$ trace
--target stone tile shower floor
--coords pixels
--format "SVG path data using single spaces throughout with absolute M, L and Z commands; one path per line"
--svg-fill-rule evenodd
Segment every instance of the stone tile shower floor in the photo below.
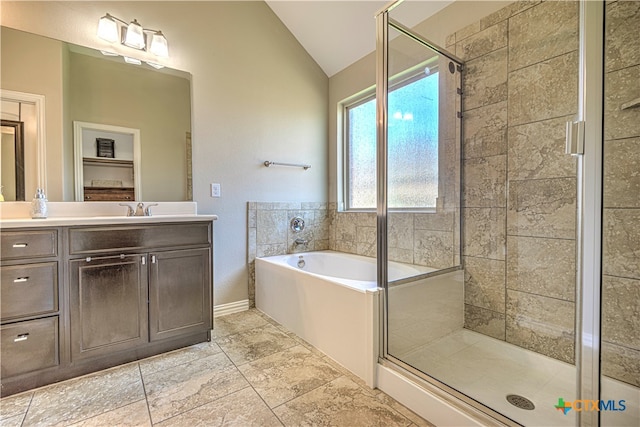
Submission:
M 200 344 L 8 397 L 0 400 L 0 426 L 220 426 L 324 426 L 428 426 L 432 425 L 379 390 L 372 390 L 343 368 L 314 348 L 257 310 L 253 310 L 216 318 L 212 342 Z

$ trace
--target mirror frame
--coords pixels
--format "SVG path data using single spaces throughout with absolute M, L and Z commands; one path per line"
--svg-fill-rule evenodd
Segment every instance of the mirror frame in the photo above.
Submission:
M 24 122 L 20 121 L 9 120 L 1 119 L 1 126 L 6 127 L 10 127 L 14 129 L 14 142 L 15 164 L 15 191 L 16 201 L 25 201 L 25 174 L 24 167 L 25 169 L 24 158 Z
M 35 192 L 36 188 L 42 188 L 46 195 L 47 189 L 46 156 L 45 135 L 45 97 L 41 95 L 2 89 L 0 89 L 0 99 L 7 101 L 31 104 L 35 106 L 36 113 L 36 154 L 35 165 L 24 164 L 24 171 L 35 166 L 36 186 L 33 190 Z M 23 139 L 23 147 L 28 142 Z

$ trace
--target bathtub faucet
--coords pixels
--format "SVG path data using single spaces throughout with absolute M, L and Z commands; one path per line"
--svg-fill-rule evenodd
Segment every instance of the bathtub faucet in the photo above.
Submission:
M 305 245 L 309 243 L 309 241 L 305 239 L 297 238 L 294 243 L 297 245 Z

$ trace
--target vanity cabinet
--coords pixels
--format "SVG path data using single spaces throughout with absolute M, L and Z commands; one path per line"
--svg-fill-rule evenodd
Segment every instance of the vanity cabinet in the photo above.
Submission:
M 178 337 L 203 334 L 209 339 L 212 327 L 211 280 L 211 225 L 208 221 L 194 223 L 96 227 L 73 227 L 68 230 L 69 245 L 71 348 L 72 362 L 89 358 L 107 356 L 117 352 L 144 347 L 150 344 L 159 343 Z
M 150 341 L 156 341 L 191 333 L 211 329 L 211 306 L 207 304 L 210 300 L 210 269 L 209 265 L 210 251 L 205 248 L 150 253 L 149 303 L 150 333 Z
M 61 350 L 59 335 L 61 330 L 60 291 L 60 229 L 52 229 L 3 231 L 1 236 L 0 285 L 0 343 L 1 377 L 4 386 L 5 378 L 15 377 L 50 371 L 60 366 Z
M 75 361 L 97 356 L 107 355 L 113 352 L 134 348 L 148 342 L 147 271 L 144 254 L 125 254 L 120 256 L 88 257 L 69 261 L 70 283 L 71 359 Z
M 67 226 L 51 229 L 2 230 L 2 320 L 1 331 L 2 395 L 7 395 L 197 343 L 210 340 L 212 325 L 212 221 L 149 222 L 132 218 L 130 223 L 109 225 Z

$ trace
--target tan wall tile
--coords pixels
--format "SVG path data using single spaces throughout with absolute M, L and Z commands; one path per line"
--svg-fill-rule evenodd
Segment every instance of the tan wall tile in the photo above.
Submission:
M 565 177 L 572 177 L 576 175 L 576 158 L 565 154 L 566 128 L 566 122 L 573 119 L 571 115 L 560 118 L 552 119 L 518 126 L 510 127 L 508 133 L 508 162 L 509 180 L 516 180 Z
M 509 71 L 516 70 L 578 49 L 578 1 L 546 1 L 514 16 L 509 19 Z
M 505 261 L 500 261 L 481 258 L 465 257 L 465 304 L 483 308 L 500 313 L 505 313 Z
M 504 154 L 507 152 L 507 101 L 501 102 L 466 111 L 464 115 L 464 155 L 466 159 Z
M 605 209 L 603 217 L 603 273 L 608 275 L 640 279 L 640 226 L 640 209 Z
M 606 29 L 605 70 L 609 71 L 621 69 L 626 67 L 640 64 L 640 37 L 638 37 L 638 30 L 640 27 L 640 2 L 636 1 L 622 1 L 611 4 L 608 4 L 606 8 L 606 17 L 605 21 Z
M 604 207 L 612 207 L 640 208 L 640 137 L 619 140 L 605 141 L 604 148 Z
M 507 236 L 507 264 L 506 285 L 508 289 L 523 291 L 529 293 L 570 301 L 574 301 L 576 280 L 575 273 L 575 264 L 576 244 L 575 240 L 552 239 L 546 238 Z
M 415 264 L 436 268 L 447 268 L 453 266 L 453 237 L 451 232 L 447 232 L 424 230 L 415 230 L 414 260 Z
M 507 21 L 503 21 L 493 26 L 487 28 L 457 43 L 456 44 L 456 56 L 466 61 L 476 58 L 506 46 L 507 44 Z
M 463 208 L 464 222 L 464 242 L 463 255 L 500 260 L 505 260 L 506 240 L 505 231 L 506 209 L 502 208 Z
M 489 27 L 509 18 L 514 15 L 523 11 L 539 3 L 542 0 L 518 0 L 511 3 L 499 10 L 485 17 L 480 20 L 481 28 L 482 29 Z
M 287 211 L 283 210 L 257 210 L 257 243 L 260 245 L 269 244 L 286 243 L 287 239 L 287 228 L 288 226 Z
M 640 280 L 623 278 L 610 276 L 603 276 L 602 299 L 602 339 L 605 341 L 634 349 L 640 351 Z
M 640 351 L 613 344 L 606 341 L 602 343 L 602 354 L 601 358 L 602 374 L 609 377 L 616 379 L 640 388 Z
M 578 88 L 578 52 L 574 51 L 509 73 L 508 90 L 509 94 L 508 113 L 509 126 L 513 126 L 526 123 L 575 114 L 577 110 Z
M 505 341 L 505 314 L 495 312 L 486 309 L 465 304 L 464 317 L 464 328 L 487 335 Z
M 466 70 L 464 85 L 464 111 L 507 100 L 507 48 L 503 48 L 467 62 L 465 66 Z
M 512 235 L 575 239 L 576 199 L 576 181 L 573 177 L 522 181 L 510 181 L 509 188 L 507 219 L 507 234 Z
M 506 341 L 519 346 L 532 350 L 569 363 L 574 363 L 574 341 L 575 307 L 574 303 L 507 289 Z
M 464 207 L 506 207 L 506 155 L 499 155 L 497 156 L 469 159 L 464 161 L 464 172 L 465 182 L 463 194 L 464 194 Z
M 619 139 L 640 136 L 640 108 L 636 107 L 634 108 L 620 109 L 623 105 L 639 98 L 640 97 L 640 64 L 622 70 L 606 73 L 605 78 L 605 89 L 604 112 L 605 116 L 604 125 L 604 136 L 605 140 Z

